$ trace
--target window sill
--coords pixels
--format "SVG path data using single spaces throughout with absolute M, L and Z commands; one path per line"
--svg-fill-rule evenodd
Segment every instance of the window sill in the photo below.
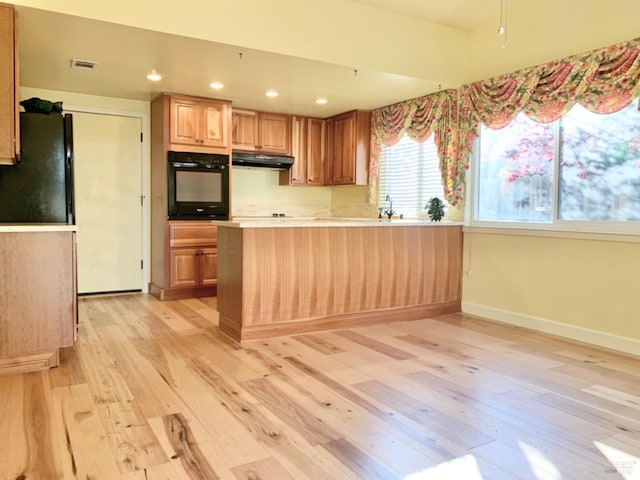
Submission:
M 551 227 L 547 228 L 540 228 L 538 225 L 529 227 L 517 226 L 497 226 L 493 225 L 489 226 L 466 225 L 462 228 L 464 233 L 476 233 L 494 235 L 510 235 L 534 237 L 540 237 L 564 239 L 572 239 L 602 241 L 628 243 L 640 243 L 640 233 L 636 232 L 603 232 L 559 229 Z

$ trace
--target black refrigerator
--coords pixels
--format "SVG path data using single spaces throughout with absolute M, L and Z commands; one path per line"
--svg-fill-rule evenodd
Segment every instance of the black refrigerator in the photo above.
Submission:
M 0 223 L 49 223 L 74 224 L 73 145 L 72 115 L 55 113 L 49 114 L 22 112 L 20 116 L 20 132 L 21 150 L 20 161 L 17 165 L 0 166 Z

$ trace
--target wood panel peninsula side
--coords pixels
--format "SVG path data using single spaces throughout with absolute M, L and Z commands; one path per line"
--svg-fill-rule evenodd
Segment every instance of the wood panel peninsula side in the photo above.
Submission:
M 238 341 L 252 340 L 329 329 L 422 318 L 461 311 L 462 227 L 456 224 L 434 224 L 408 221 L 398 222 L 318 220 L 312 221 L 274 221 L 217 222 L 219 255 L 218 276 L 218 304 L 220 329 Z
M 0 375 L 30 372 L 59 366 L 59 349 L 73 346 L 77 332 L 76 235 L 76 227 L 72 225 L 43 224 L 39 225 L 19 224 L 14 225 L 0 224 Z

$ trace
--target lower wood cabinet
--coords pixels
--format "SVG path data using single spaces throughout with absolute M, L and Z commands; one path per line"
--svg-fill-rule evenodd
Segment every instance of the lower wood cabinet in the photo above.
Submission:
M 199 287 L 217 285 L 217 248 L 213 247 L 205 248 L 172 248 L 170 252 L 170 288 Z
M 217 228 L 208 221 L 167 221 L 165 232 L 165 242 L 161 245 L 157 245 L 155 255 L 152 250 L 152 256 L 155 260 L 152 266 L 152 280 L 149 291 L 155 296 L 163 300 L 216 295 L 217 291 Z

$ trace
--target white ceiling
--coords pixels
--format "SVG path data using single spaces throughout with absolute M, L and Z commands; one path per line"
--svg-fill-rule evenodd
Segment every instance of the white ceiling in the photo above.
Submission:
M 149 101 L 162 91 L 229 99 L 238 107 L 324 117 L 355 108 L 370 109 L 434 92 L 441 87 L 434 82 L 381 72 L 362 70 L 356 71 L 348 67 L 173 35 L 25 7 L 17 7 L 19 13 L 21 85 L 31 87 Z M 486 19 L 491 10 L 499 9 L 499 0 L 342 0 L 351 1 L 444 23 L 457 28 L 467 29 Z M 70 68 L 71 58 L 96 61 L 99 67 L 94 71 L 79 71 Z M 149 82 L 144 75 L 160 65 L 164 79 L 157 83 Z M 212 91 L 207 85 L 216 80 L 222 80 L 226 87 L 220 91 Z M 281 94 L 277 99 L 268 99 L 264 93 L 269 88 L 276 88 Z M 329 104 L 322 106 L 315 105 L 315 99 L 320 96 L 328 98 Z
M 501 5 L 499 0 L 346 0 L 374 7 L 428 20 L 463 30 L 468 31 L 492 17 L 499 19 Z

